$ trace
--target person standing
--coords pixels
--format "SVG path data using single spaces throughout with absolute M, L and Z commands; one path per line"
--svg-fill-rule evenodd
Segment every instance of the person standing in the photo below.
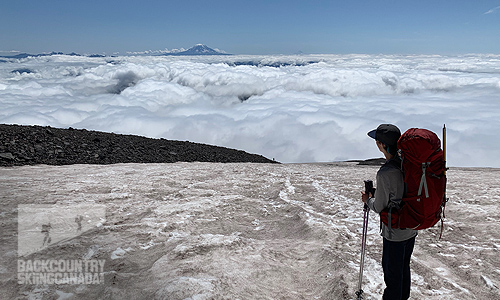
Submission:
M 383 240 L 382 264 L 384 275 L 384 281 L 386 285 L 383 296 L 383 300 L 393 300 L 408 299 L 410 295 L 411 281 L 410 262 L 417 234 L 417 230 L 390 228 L 381 221 L 381 233 Z M 379 150 L 384 154 L 386 161 L 378 171 L 376 177 L 376 188 L 375 195 L 369 194 L 362 192 L 362 201 L 367 204 L 369 208 L 379 214 L 388 206 L 391 200 L 399 200 L 403 198 L 404 192 L 404 181 L 403 174 L 401 170 L 401 160 L 397 153 L 397 142 L 402 133 L 397 126 L 390 124 L 382 124 L 376 129 L 368 132 L 368 136 L 374 139 Z

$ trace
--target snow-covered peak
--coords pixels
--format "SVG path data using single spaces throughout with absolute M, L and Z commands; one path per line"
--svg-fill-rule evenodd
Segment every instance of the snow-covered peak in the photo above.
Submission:
M 227 55 L 227 53 L 218 49 L 213 49 L 203 44 L 196 44 L 196 45 L 188 49 L 188 50 L 176 53 L 175 55 Z

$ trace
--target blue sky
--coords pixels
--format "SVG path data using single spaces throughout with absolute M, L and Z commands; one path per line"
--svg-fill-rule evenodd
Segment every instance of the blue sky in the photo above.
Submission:
M 344 0 L 340 1 L 250 0 L 169 0 L 159 1 L 103 0 L 67 1 L 12 0 L 2 2 L 0 13 L 0 51 L 18 51 L 32 53 L 56 51 L 86 53 L 111 53 L 120 52 L 185 48 L 201 43 L 236 54 L 291 54 L 300 51 L 307 53 L 457 54 L 470 53 L 500 53 L 500 0 L 418 0 Z

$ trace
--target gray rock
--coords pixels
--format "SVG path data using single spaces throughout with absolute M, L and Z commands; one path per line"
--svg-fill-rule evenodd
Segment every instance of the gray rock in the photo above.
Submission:
M 0 157 L 1 159 L 10 160 L 14 160 L 15 158 L 12 153 L 6 152 L 4 153 L 0 153 Z

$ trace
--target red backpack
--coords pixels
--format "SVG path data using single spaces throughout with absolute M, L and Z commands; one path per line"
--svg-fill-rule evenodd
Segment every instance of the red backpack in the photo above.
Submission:
M 425 129 L 411 128 L 404 133 L 399 139 L 397 144 L 402 160 L 402 168 L 406 190 L 405 194 L 401 202 L 390 202 L 389 207 L 380 213 L 382 222 L 391 228 L 409 228 L 417 230 L 425 229 L 434 226 L 439 220 L 443 221 L 446 198 L 445 192 L 446 188 L 446 168 L 444 156 L 440 140 L 435 133 Z

